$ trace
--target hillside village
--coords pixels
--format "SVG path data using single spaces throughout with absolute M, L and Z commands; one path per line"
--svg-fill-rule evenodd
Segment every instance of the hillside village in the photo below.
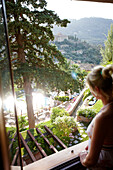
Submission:
M 54 35 L 54 42 L 53 42 L 57 47 L 66 59 L 72 62 L 70 63 L 77 64 L 83 69 L 88 70 L 86 71 L 91 70 L 92 67 L 94 67 L 94 65 L 98 65 L 101 61 L 102 57 L 100 53 L 100 47 L 96 45 L 91 45 L 88 43 L 77 38 L 77 36 L 68 36 L 61 33 L 58 33 L 60 34 Z M 83 64 L 84 62 L 85 64 L 85 65 Z

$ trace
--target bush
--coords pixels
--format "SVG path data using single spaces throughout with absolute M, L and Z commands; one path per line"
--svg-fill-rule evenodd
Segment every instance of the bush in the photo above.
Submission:
M 52 110 L 52 113 L 50 117 L 51 119 L 52 124 L 58 116 L 62 117 L 62 116 L 66 115 L 64 116 L 69 116 L 69 114 L 63 107 L 62 109 L 58 107 L 54 107 Z
M 63 117 L 58 116 L 55 120 L 54 124 L 55 128 L 56 133 L 57 131 L 57 136 L 60 137 L 68 136 L 69 138 L 69 134 L 72 133 L 76 126 L 76 122 L 74 118 L 74 117 L 64 115 Z
M 57 96 L 53 99 L 56 100 L 61 101 L 66 102 L 64 101 L 69 101 L 69 96 Z
M 91 109 L 79 109 L 77 112 L 78 117 L 79 116 L 83 116 L 89 118 L 93 117 L 92 118 L 96 115 L 96 114 L 95 110 Z
M 19 127 L 19 131 L 22 131 L 27 129 L 26 126 L 28 126 L 28 121 L 26 120 L 26 116 L 19 116 L 18 119 Z

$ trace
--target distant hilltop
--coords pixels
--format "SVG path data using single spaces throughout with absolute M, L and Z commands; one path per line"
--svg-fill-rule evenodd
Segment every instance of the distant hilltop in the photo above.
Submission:
M 61 33 L 56 34 L 58 35 L 54 35 L 54 41 L 62 42 L 63 41 L 66 39 L 68 40 L 68 35 L 65 35 Z
M 108 19 L 100 18 L 90 17 L 92 18 L 83 18 L 79 20 L 74 19 L 70 20 L 72 22 L 65 28 L 56 26 L 55 25 L 53 29 L 53 33 L 55 36 L 55 40 L 61 41 L 68 38 L 68 35 L 72 35 L 72 36 L 76 35 L 79 39 L 87 41 L 88 43 L 95 44 L 100 45 L 98 44 L 104 45 L 104 41 L 106 40 L 106 36 L 108 35 L 108 30 L 110 29 L 110 25 L 113 24 L 113 20 L 112 19 Z

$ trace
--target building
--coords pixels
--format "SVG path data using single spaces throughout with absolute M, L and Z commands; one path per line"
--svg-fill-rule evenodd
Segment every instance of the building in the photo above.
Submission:
M 68 36 L 66 35 L 64 35 L 60 33 L 56 35 L 54 35 L 54 41 L 62 42 L 63 41 L 66 39 L 68 40 Z

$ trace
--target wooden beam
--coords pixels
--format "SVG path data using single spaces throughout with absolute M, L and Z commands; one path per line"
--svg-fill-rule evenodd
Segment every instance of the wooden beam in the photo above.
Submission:
M 44 127 L 47 131 L 50 135 L 51 134 L 54 139 L 55 140 L 56 140 L 59 145 L 65 149 L 68 147 L 55 135 L 53 133 L 46 125 Z
M 38 132 L 41 136 L 41 138 L 42 136 L 44 140 L 52 151 L 55 153 L 57 153 L 58 152 L 56 148 L 52 145 L 50 144 L 49 140 L 45 137 L 43 133 L 41 133 L 41 131 L 37 128 L 36 127 L 37 134 Z
M 16 162 L 19 154 L 19 148 L 17 148 L 17 150 L 13 158 L 11 165 L 15 165 Z
M 27 151 L 29 156 L 30 156 L 30 158 L 32 161 L 33 162 L 37 161 L 36 160 L 36 159 L 32 153 L 30 149 L 25 141 L 22 136 L 21 133 L 19 133 L 20 137 L 21 140 L 24 146 Z
M 19 154 L 19 147 L 18 147 L 16 152 L 14 156 L 12 161 L 11 166 L 14 166 L 18 158 Z M 22 164 L 24 165 L 23 158 L 22 160 Z M 19 164 L 19 166 L 20 166 L 20 165 Z
M 10 150 L 13 144 L 13 142 L 14 142 L 17 135 L 17 133 L 15 133 L 14 137 L 11 142 L 9 146 L 9 150 Z
M 80 143 L 70 147 L 66 149 L 64 149 L 60 151 L 59 152 L 48 156 L 33 163 L 25 166 L 24 168 L 26 168 L 23 170 L 49 170 L 65 162 L 71 160 L 69 159 L 73 159 L 82 151 L 83 151 L 88 144 L 88 141 L 87 141 Z M 76 170 L 80 170 L 79 168 Z M 11 170 L 15 170 L 17 169 L 13 169 Z
M 29 130 L 27 132 L 30 137 L 34 142 L 40 153 L 41 153 L 42 157 L 46 157 L 47 155 L 45 152 L 36 140 Z

